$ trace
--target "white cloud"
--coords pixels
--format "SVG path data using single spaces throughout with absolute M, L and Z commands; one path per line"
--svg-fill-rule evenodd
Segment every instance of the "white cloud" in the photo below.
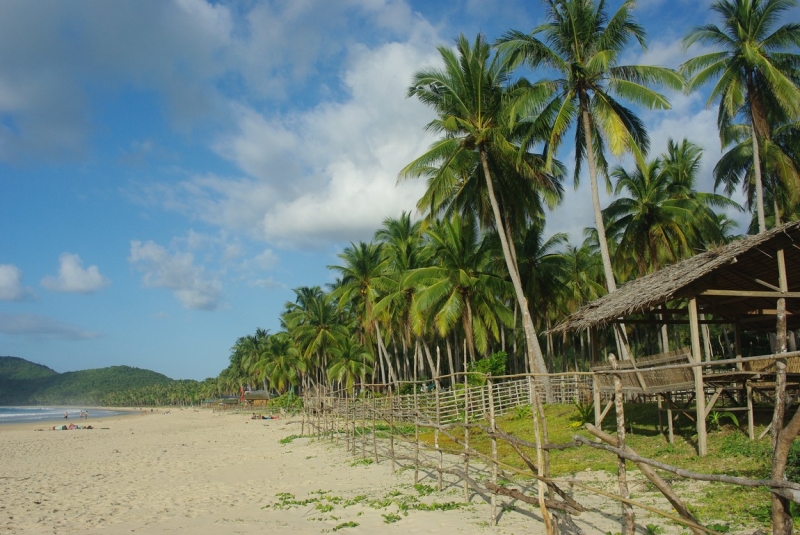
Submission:
M 16 266 L 9 264 L 0 264 L 0 300 L 17 301 L 22 301 L 34 297 L 32 290 L 23 286 L 22 281 L 22 271 Z
M 0 313 L 0 333 L 15 336 L 23 336 L 41 339 L 70 340 L 70 341 L 94 339 L 103 336 L 99 333 L 90 332 L 49 317 L 32 314 L 12 314 Z
M 170 199 L 180 198 L 185 210 L 192 203 L 196 217 L 218 224 L 261 229 L 261 238 L 282 247 L 317 246 L 329 241 L 347 241 L 370 236 L 386 216 L 414 209 L 424 187 L 423 181 L 397 185 L 397 174 L 402 167 L 424 151 L 432 140 L 422 129 L 432 116 L 420 103 L 404 97 L 413 71 L 436 59 L 429 28 L 421 23 L 416 43 L 391 43 L 372 49 L 362 46 L 352 47 L 348 67 L 341 78 L 348 94 L 344 101 L 321 104 L 310 110 L 279 118 L 269 118 L 253 109 L 232 105 L 240 126 L 234 133 L 220 137 L 215 146 L 218 153 L 233 162 L 253 179 L 227 179 L 207 176 L 199 177 L 181 185 L 182 195 L 170 195 Z
M 59 269 L 57 277 L 47 276 L 41 280 L 42 286 L 52 291 L 89 294 L 97 291 L 109 285 L 110 281 L 99 272 L 99 268 L 94 265 L 84 268 L 81 258 L 77 254 L 65 253 L 59 256 Z
M 191 253 L 181 252 L 170 253 L 166 248 L 151 241 L 144 242 L 138 241 L 131 241 L 131 250 L 129 261 L 137 267 L 143 274 L 142 282 L 145 287 L 152 288 L 165 288 L 171 290 L 177 299 L 188 309 L 215 310 L 221 306 L 221 283 L 217 280 L 208 276 L 203 268 L 194 264 L 194 258 Z

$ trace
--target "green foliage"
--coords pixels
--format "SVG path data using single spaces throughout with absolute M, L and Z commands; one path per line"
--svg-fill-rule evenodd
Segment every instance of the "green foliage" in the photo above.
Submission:
M 338 531 L 345 528 L 352 527 L 356 527 L 360 525 L 359 523 L 353 521 L 350 521 L 339 524 L 333 528 L 333 531 Z
M 708 529 L 722 533 L 728 533 L 730 530 L 730 526 L 727 524 L 714 523 L 716 524 L 710 524 L 706 526 Z
M 794 441 L 791 447 L 788 456 L 786 470 L 786 478 L 790 481 L 798 483 L 800 482 L 800 442 Z
M 287 392 L 287 393 L 271 399 L 267 402 L 267 408 L 272 410 L 283 409 L 290 411 L 297 411 L 302 410 L 302 398 L 291 392 Z
M 486 358 L 480 359 L 468 365 L 469 372 L 476 372 L 469 375 L 469 383 L 473 385 L 480 385 L 485 384 L 487 374 L 491 373 L 492 376 L 500 376 L 505 375 L 508 356 L 505 351 L 499 351 Z
M 304 437 L 304 435 L 293 434 L 279 440 L 280 445 L 281 444 L 288 444 L 292 442 L 295 439 Z
M 124 405 L 140 405 L 144 399 L 151 404 L 168 404 L 174 402 L 200 402 L 200 397 L 191 395 L 197 392 L 198 381 L 175 381 L 157 372 L 126 366 L 117 366 L 72 372 L 58 373 L 48 368 L 14 357 L 0 357 L 0 404 L 12 405 L 42 404 L 119 406 Z M 161 396 L 147 395 L 159 391 Z
M 577 410 L 577 414 L 574 418 L 573 427 L 581 427 L 588 423 L 594 423 L 594 403 L 590 402 L 585 404 L 580 401 L 576 401 L 574 405 Z
M 512 411 L 512 418 L 515 420 L 520 420 L 530 418 L 532 415 L 532 410 L 530 405 L 520 405 L 515 407 Z
M 387 513 L 389 514 L 384 514 L 380 515 L 384 518 L 384 523 L 389 524 L 396 522 L 402 519 L 402 517 L 396 514 L 392 513 Z
M 729 418 L 737 428 L 739 424 L 738 420 L 734 413 L 727 411 L 724 412 L 720 411 L 713 411 L 708 415 L 708 419 L 711 424 L 713 429 L 719 430 L 722 425 L 721 420 L 724 418 Z
M 663 533 L 664 533 L 664 528 L 660 526 L 653 524 L 647 524 L 645 527 L 645 535 L 659 535 Z

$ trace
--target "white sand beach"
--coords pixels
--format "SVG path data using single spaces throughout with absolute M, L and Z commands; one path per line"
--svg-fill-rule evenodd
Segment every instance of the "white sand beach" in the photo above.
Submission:
M 392 471 L 388 459 L 376 464 L 357 463 L 341 443 L 302 437 L 281 445 L 280 439 L 300 433 L 300 419 L 250 420 L 249 415 L 173 409 L 169 415 L 158 412 L 90 421 L 96 430 L 34 431 L 45 424 L 0 426 L 0 534 L 113 534 L 327 533 L 435 533 L 444 535 L 479 532 L 508 534 L 542 533 L 536 509 L 523 505 L 525 513 L 504 511 L 497 526 L 489 526 L 490 508 L 480 497 L 474 497 L 471 505 L 452 510 L 421 511 L 411 509 L 406 516 L 393 501 L 406 494 L 427 504 L 463 501 L 460 485 L 443 492 L 422 497 L 413 486 L 413 470 Z M 617 504 L 590 502 L 597 510 L 585 512 L 575 519 L 586 533 L 619 532 Z M 263 507 L 282 502 L 279 493 L 290 493 L 295 501 L 312 500 L 295 507 Z M 673 524 L 664 533 L 682 533 L 686 531 Z M 436 479 L 429 477 L 420 482 L 435 487 Z M 283 494 L 283 503 L 292 498 Z

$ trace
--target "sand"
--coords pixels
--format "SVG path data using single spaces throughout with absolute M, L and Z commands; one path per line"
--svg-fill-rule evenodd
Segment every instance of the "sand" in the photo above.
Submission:
M 489 525 L 490 506 L 476 495 L 470 505 L 451 510 L 426 511 L 411 509 L 406 516 L 397 504 L 406 497 L 410 503 L 443 504 L 462 501 L 461 485 L 452 485 L 443 492 L 423 496 L 413 485 L 414 469 L 392 471 L 389 460 L 367 464 L 347 452 L 343 443 L 300 437 L 282 445 L 281 439 L 300 434 L 300 419 L 250 420 L 249 415 L 173 409 L 168 415 L 160 412 L 89 421 L 97 430 L 35 431 L 46 424 L 0 425 L 0 534 L 113 534 L 328 533 L 356 534 L 397 533 L 434 533 L 446 535 L 468 533 L 542 533 L 537 510 L 526 505 L 503 513 L 497 526 Z M 591 501 L 592 509 L 575 518 L 586 533 L 619 532 L 618 505 Z M 436 486 L 435 478 L 420 472 L 421 484 Z M 683 533 L 687 530 L 667 526 L 665 533 Z M 290 507 L 287 500 L 304 502 Z

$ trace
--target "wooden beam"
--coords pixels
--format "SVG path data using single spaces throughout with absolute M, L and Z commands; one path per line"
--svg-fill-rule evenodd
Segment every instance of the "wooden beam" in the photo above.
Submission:
M 800 292 L 793 292 L 757 291 L 735 290 L 709 289 L 697 294 L 701 296 L 721 296 L 742 297 L 765 298 L 772 298 L 776 299 L 781 298 L 800 298 Z
M 696 398 L 696 411 L 697 419 L 696 423 L 698 438 L 698 455 L 702 457 L 707 455 L 707 440 L 704 383 L 703 385 L 702 367 L 693 367 Z M 702 353 L 700 343 L 700 332 L 698 318 L 697 303 L 697 299 L 694 297 L 689 300 L 690 331 L 692 355 L 692 360 L 696 363 L 702 363 Z

